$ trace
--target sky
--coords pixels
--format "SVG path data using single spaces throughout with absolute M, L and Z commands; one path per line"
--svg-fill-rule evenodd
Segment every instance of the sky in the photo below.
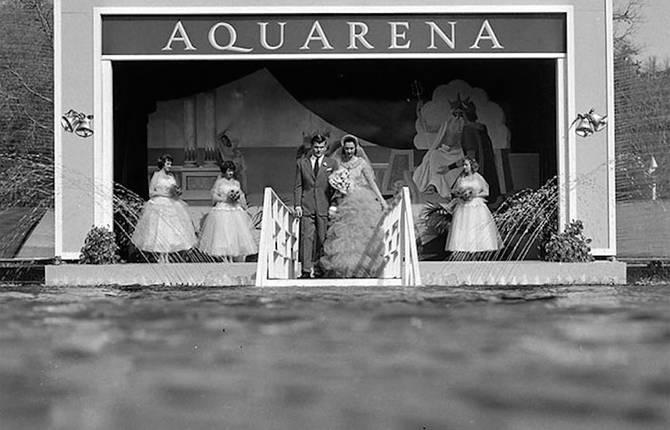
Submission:
M 657 56 L 659 60 L 670 59 L 670 0 L 645 0 L 645 4 L 643 8 L 644 22 L 634 36 L 634 41 L 641 47 L 640 58 L 643 59 L 652 56 Z

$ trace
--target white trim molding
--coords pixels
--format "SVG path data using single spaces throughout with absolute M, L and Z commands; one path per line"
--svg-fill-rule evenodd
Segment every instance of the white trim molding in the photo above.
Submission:
M 93 175 L 93 194 L 94 198 L 93 217 L 94 226 L 105 226 L 105 219 L 104 208 L 109 204 L 103 201 L 107 197 L 102 188 L 104 183 L 103 176 L 104 167 L 105 163 L 113 161 L 113 154 L 111 154 L 112 158 L 108 160 L 103 149 L 106 146 L 104 142 L 105 135 L 99 131 L 105 127 L 102 117 L 103 108 L 105 101 L 102 97 L 102 87 L 103 85 L 101 52 L 102 46 L 101 21 L 102 23 L 101 15 L 93 14 L 93 95 L 94 134 L 93 135 L 94 146 L 93 160 L 94 158 Z
M 63 258 L 63 177 L 63 162 L 61 115 L 63 114 L 62 109 L 61 87 L 62 71 L 62 58 L 61 54 L 62 42 L 61 0 L 54 0 L 53 8 L 54 10 L 54 48 L 53 72 L 54 80 L 54 131 L 54 146 L 53 150 L 54 158 L 54 255 Z
M 100 172 L 100 181 L 99 188 L 103 198 L 102 204 L 100 208 L 101 216 L 99 225 L 104 225 L 111 229 L 113 228 L 113 214 L 114 180 L 113 172 L 114 160 L 114 149 L 113 145 L 114 139 L 113 94 L 113 75 L 112 62 L 107 60 L 102 60 L 101 62 L 101 112 L 98 130 L 102 137 L 102 164 Z
M 566 81 L 567 99 L 567 115 L 568 121 L 572 121 L 576 114 L 575 101 L 575 54 L 574 31 L 574 18 L 573 9 L 571 6 L 567 15 L 566 24 L 567 60 L 566 65 L 567 83 Z M 567 206 L 568 222 L 577 218 L 576 161 L 576 134 L 567 130 L 567 173 L 566 177 L 568 190 L 567 191 Z M 564 225 L 559 225 L 559 230 L 563 229 Z M 570 127 L 570 124 L 566 122 L 565 126 Z
M 607 76 L 607 116 L 608 120 L 607 131 L 608 184 L 608 199 L 609 205 L 608 209 L 609 237 L 609 248 L 605 255 L 613 256 L 617 255 L 616 226 L 616 161 L 615 112 L 614 71 L 613 25 L 613 0 L 606 0 L 605 10 L 607 47 L 606 46 Z
M 567 159 L 567 149 L 569 120 L 566 114 L 567 94 L 566 89 L 567 79 L 565 59 L 557 59 L 555 63 L 556 95 L 556 122 L 557 134 L 556 138 L 557 164 L 558 215 L 559 230 L 566 224 L 568 216 L 568 195 L 569 189 L 567 185 L 568 164 Z
M 274 14 L 289 15 L 314 14 L 320 13 L 327 14 L 370 14 L 435 13 L 444 14 L 455 13 L 566 13 L 574 7 L 570 5 L 451 5 L 447 6 L 435 5 L 413 5 L 411 6 L 272 6 L 268 7 L 256 6 L 227 6 L 211 7 L 207 6 L 175 7 L 162 6 L 158 7 L 94 7 L 94 15 L 205 15 L 228 14 L 250 14 L 267 15 Z
M 314 60 L 323 59 L 387 59 L 391 58 L 398 59 L 522 59 L 554 59 L 565 58 L 567 54 L 559 53 L 396 53 L 391 52 L 387 53 L 373 53 L 307 54 L 228 54 L 224 56 L 212 54 L 192 55 L 167 55 L 163 54 L 149 55 L 102 55 L 101 60 L 122 61 L 185 61 L 192 60 L 215 61 L 238 60 L 298 60 L 310 59 Z

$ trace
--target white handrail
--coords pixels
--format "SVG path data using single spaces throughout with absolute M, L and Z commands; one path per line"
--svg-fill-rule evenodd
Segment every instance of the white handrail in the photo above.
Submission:
M 282 201 L 270 187 L 265 187 L 261 229 L 256 278 L 256 286 L 262 286 L 267 285 L 270 279 L 292 279 L 296 277 L 298 266 L 299 234 L 299 219 L 294 215 L 292 210 L 286 205 Z
M 299 221 L 290 208 L 286 206 L 271 188 L 267 186 L 264 193 L 263 213 L 256 279 L 256 286 L 285 285 L 300 285 L 308 281 L 296 279 L 298 273 Z M 356 285 L 367 282 L 371 285 L 395 285 L 416 286 L 421 285 L 418 256 L 415 238 L 413 217 L 409 189 L 403 186 L 401 194 L 386 213 L 380 224 L 380 235 L 384 244 L 384 258 L 386 262 L 380 279 L 357 280 Z M 309 280 L 310 284 L 317 285 L 325 280 Z M 337 280 L 344 285 L 352 280 Z M 334 283 L 332 279 L 326 283 Z
M 419 271 L 418 254 L 416 246 L 413 217 L 409 188 L 403 187 L 400 195 L 387 212 L 381 224 L 382 231 L 381 236 L 384 241 L 384 256 L 386 263 L 383 273 L 383 278 L 402 278 L 402 285 L 411 286 L 421 285 L 421 280 Z
M 405 230 L 403 235 L 403 239 L 405 243 L 405 255 L 403 277 L 403 285 L 413 286 L 417 286 L 421 285 L 421 279 L 419 267 L 418 251 L 416 245 L 415 229 L 409 188 L 404 186 L 402 190 L 403 212 L 403 216 L 405 220 Z

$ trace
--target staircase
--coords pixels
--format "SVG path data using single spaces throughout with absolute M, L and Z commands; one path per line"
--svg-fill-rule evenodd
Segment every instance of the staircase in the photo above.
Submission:
M 409 189 L 404 187 L 399 198 L 394 200 L 392 207 L 387 211 L 380 225 L 382 237 L 384 238 L 384 259 L 386 263 L 380 278 L 339 278 L 297 279 L 301 266 L 298 260 L 299 236 L 299 219 L 294 216 L 293 212 L 277 195 L 269 186 L 264 192 L 263 215 L 256 278 L 256 286 L 408 286 L 417 286 L 421 283 Z

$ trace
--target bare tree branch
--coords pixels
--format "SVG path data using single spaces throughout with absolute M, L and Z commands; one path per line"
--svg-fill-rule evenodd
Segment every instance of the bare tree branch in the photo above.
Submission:
M 48 38 L 49 40 L 53 40 L 53 30 L 52 25 L 48 17 L 53 11 L 49 10 L 49 5 L 46 5 L 44 1 L 40 0 L 34 0 L 32 3 L 35 10 L 38 16 L 42 29 Z M 45 11 L 45 5 L 47 9 Z
M 615 24 L 615 38 L 627 38 L 634 34 L 644 22 L 643 9 L 647 0 L 620 0 L 617 3 L 613 12 L 613 20 Z
M 32 115 L 27 108 L 22 102 L 21 104 L 21 99 L 10 91 L 0 85 L 0 94 L 4 96 L 5 100 L 11 100 L 15 101 L 14 106 L 20 108 L 24 116 L 31 121 L 34 126 L 44 130 L 51 131 L 51 127 L 49 124 L 45 124 L 41 122 Z M 11 120 L 17 119 L 16 117 Z
M 22 87 L 35 96 L 49 103 L 53 103 L 53 99 L 46 96 L 33 89 L 27 84 L 22 76 L 15 70 L 11 66 L 7 64 L 4 68 L 9 71 L 13 75 L 17 78 Z
M 633 36 L 644 22 L 643 10 L 646 4 L 646 0 L 616 0 L 613 12 L 614 33 L 613 38 L 615 54 L 616 58 L 622 59 L 628 61 L 634 61 L 634 57 L 639 54 L 641 47 L 633 41 Z

